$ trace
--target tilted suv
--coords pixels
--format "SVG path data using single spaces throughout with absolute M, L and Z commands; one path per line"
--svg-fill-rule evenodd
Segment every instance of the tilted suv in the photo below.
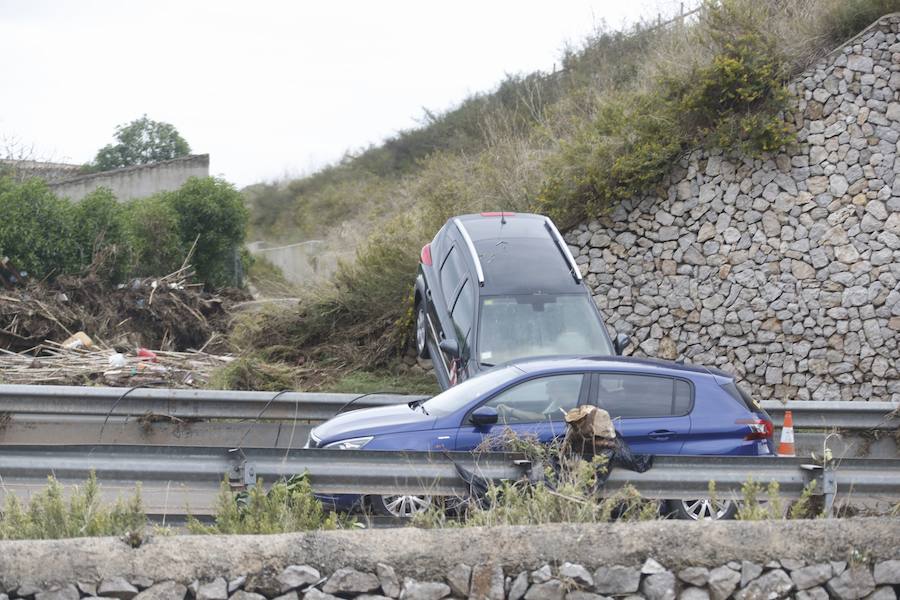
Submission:
M 548 217 L 532 214 L 493 212 L 452 217 L 422 250 L 415 290 L 416 343 L 419 356 L 432 359 L 439 384 L 446 389 L 492 366 L 529 357 L 583 354 L 602 355 L 620 354 L 629 341 L 623 334 L 612 341 L 572 255 L 556 227 Z

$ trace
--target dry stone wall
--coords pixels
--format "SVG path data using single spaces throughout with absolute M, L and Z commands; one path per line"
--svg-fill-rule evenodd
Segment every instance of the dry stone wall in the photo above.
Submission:
M 609 214 L 571 230 L 566 237 L 611 328 L 632 335 L 635 354 L 716 366 L 741 375 L 761 398 L 815 400 L 900 400 L 900 185 L 898 153 L 900 125 L 900 15 L 888 15 L 791 83 L 798 144 L 788 152 L 761 159 L 728 156 L 709 150 L 697 150 L 682 159 L 656 194 L 621 201 Z
M 721 600 L 863 598 L 893 600 L 900 589 L 900 520 L 884 518 L 714 522 L 654 521 L 639 523 L 573 524 L 433 530 L 402 528 L 360 531 L 325 531 L 265 536 L 168 536 L 146 539 L 137 547 L 116 538 L 89 538 L 54 541 L 0 541 L 0 600 L 80 600 L 84 598 L 117 598 L 121 600 L 311 600 L 366 599 L 439 600 L 443 598 L 469 598 L 503 600 L 587 600 L 617 597 L 635 600 Z

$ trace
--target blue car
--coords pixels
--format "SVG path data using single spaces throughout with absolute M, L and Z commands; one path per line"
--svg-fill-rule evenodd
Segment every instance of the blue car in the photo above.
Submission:
M 493 368 L 426 401 L 357 410 L 341 414 L 313 429 L 306 447 L 344 449 L 430 451 L 471 451 L 487 437 L 498 435 L 506 428 L 548 443 L 565 434 L 564 413 L 578 405 L 593 404 L 610 412 L 618 432 L 636 454 L 699 455 L 774 455 L 773 424 L 768 414 L 737 385 L 733 376 L 718 370 L 673 362 L 625 357 L 556 357 L 538 358 Z M 319 497 L 341 511 L 366 500 L 376 512 L 405 518 L 424 508 L 431 499 L 417 496 L 370 496 L 341 495 Z M 732 502 L 724 501 L 715 506 L 705 499 L 669 502 L 669 510 L 679 517 L 693 519 L 727 518 L 736 510 Z

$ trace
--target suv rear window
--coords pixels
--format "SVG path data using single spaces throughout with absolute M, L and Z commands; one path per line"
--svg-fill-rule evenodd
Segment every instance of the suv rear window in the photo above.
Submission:
M 741 405 L 751 412 L 759 412 L 762 410 L 760 405 L 744 390 L 733 382 L 720 386 L 733 398 Z

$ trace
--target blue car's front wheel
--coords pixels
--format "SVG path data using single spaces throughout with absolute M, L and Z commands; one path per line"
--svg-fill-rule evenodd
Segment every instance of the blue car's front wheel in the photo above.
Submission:
M 404 495 L 397 495 L 395 496 L 370 496 L 371 503 L 374 510 L 379 514 L 401 518 L 410 518 L 419 513 L 423 512 L 432 506 L 432 496 Z

